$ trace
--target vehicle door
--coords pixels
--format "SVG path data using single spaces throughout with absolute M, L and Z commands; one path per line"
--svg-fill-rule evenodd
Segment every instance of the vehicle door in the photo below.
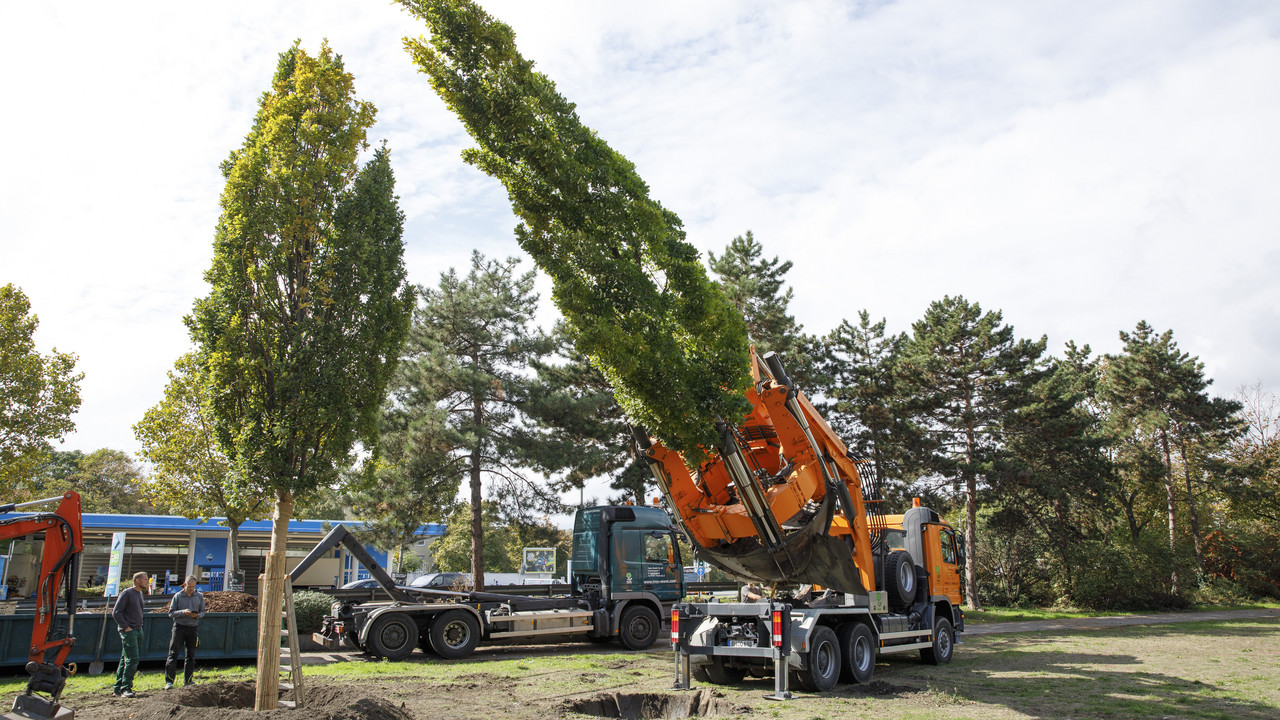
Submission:
M 625 529 L 618 533 L 622 562 L 614 573 L 613 589 L 617 591 L 630 592 L 644 591 L 653 593 L 660 600 L 678 600 L 681 596 L 681 583 L 679 557 L 672 532 L 665 530 L 655 530 Z
M 930 597 L 945 596 L 954 604 L 962 603 L 960 565 L 955 534 L 951 528 L 938 524 L 925 524 L 924 531 L 926 565 L 930 578 Z

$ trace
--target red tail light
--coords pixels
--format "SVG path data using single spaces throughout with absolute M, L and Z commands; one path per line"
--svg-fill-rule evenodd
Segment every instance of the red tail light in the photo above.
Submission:
M 781 647 L 783 638 L 782 625 L 782 613 L 779 609 L 772 612 L 772 645 L 775 647 Z
M 673 609 L 671 619 L 671 639 L 674 644 L 679 642 L 679 612 Z

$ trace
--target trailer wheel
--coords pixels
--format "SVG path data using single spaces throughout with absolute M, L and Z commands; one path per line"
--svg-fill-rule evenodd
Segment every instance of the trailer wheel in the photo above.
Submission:
M 840 636 L 842 653 L 845 659 L 842 680 L 846 677 L 852 682 L 861 684 L 870 682 L 874 672 L 876 654 L 873 633 L 864 623 L 854 622 L 842 626 Z
M 479 621 L 471 613 L 461 610 L 450 610 L 437 617 L 432 624 L 430 632 L 430 644 L 437 654 L 446 659 L 459 659 L 470 655 L 478 644 L 480 637 Z
M 932 647 L 920 649 L 920 656 L 922 661 L 928 664 L 935 665 L 945 664 L 951 661 L 954 650 L 954 632 L 951 622 L 945 618 L 940 617 L 936 621 L 934 627 L 934 637 Z
M 810 692 L 824 692 L 833 688 L 838 681 L 841 673 L 841 650 L 836 634 L 831 628 L 824 626 L 817 626 L 810 637 L 807 658 L 808 669 L 796 672 L 797 685 Z
M 660 627 L 657 615 L 648 607 L 641 605 L 632 605 L 624 609 L 620 619 L 619 640 L 623 646 L 631 650 L 642 650 L 647 648 L 655 642 L 659 633 Z
M 910 554 L 902 549 L 889 553 L 885 570 L 886 584 L 891 603 L 898 607 L 909 607 L 915 598 L 917 587 L 915 570 Z
M 395 661 L 403 660 L 413 652 L 419 632 L 417 625 L 410 615 L 403 613 L 385 613 L 375 620 L 367 635 L 367 647 L 372 654 Z

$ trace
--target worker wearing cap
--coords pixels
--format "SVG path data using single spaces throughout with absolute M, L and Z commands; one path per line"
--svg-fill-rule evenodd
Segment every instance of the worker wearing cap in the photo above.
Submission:
M 133 683 L 143 647 L 143 628 L 144 596 L 149 588 L 149 578 L 147 572 L 138 572 L 132 576 L 133 586 L 121 592 L 114 606 L 112 615 L 118 626 L 121 638 L 121 659 L 117 669 L 116 682 L 113 687 L 113 694 L 119 697 L 134 698 Z
M 193 575 L 189 575 L 182 590 L 174 595 L 169 606 L 169 614 L 173 621 L 168 654 L 166 662 L 165 689 L 172 689 L 176 676 L 178 656 L 185 647 L 184 673 L 185 685 L 192 685 L 195 665 L 195 655 L 199 620 L 206 614 L 206 607 L 203 594 L 196 590 L 197 578 Z

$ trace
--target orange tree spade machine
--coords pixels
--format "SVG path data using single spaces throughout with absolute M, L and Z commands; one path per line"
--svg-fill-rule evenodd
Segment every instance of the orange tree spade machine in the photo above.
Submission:
M 695 555 L 737 577 L 775 588 L 774 598 L 758 603 L 681 603 L 672 609 L 671 635 L 676 655 L 676 688 L 688 688 L 691 676 L 707 682 L 729 685 L 749 674 L 775 676 L 775 699 L 790 697 L 790 680 L 811 691 L 825 691 L 840 681 L 869 682 L 877 655 L 918 650 L 925 663 L 949 663 L 962 623 L 960 569 L 963 565 L 953 529 L 935 512 L 916 504 L 901 515 L 884 514 L 871 463 L 855 459 L 806 397 L 795 388 L 776 353 L 759 357 L 751 352 L 753 386 L 746 395 L 753 409 L 740 424 L 718 423 L 720 442 L 697 467 L 689 468 L 682 457 L 637 427 L 636 438 L 669 507 L 693 543 Z M 779 586 L 794 588 L 788 601 L 782 603 Z
M 42 534 L 44 543 L 39 577 L 35 587 L 36 608 L 28 660 L 26 668 L 30 676 L 25 692 L 15 699 L 11 712 L 0 716 L 6 720 L 52 719 L 69 720 L 74 717 L 74 711 L 61 706 L 59 699 L 68 676 L 74 673 L 74 665 L 68 667 L 65 661 L 75 641 L 73 636 L 76 599 L 76 583 L 83 546 L 83 540 L 80 496 L 72 491 L 61 496 L 22 503 L 0 505 L 0 514 L 21 508 L 60 502 L 56 510 L 0 520 L 0 540 Z M 60 590 L 64 585 L 67 617 L 64 633 L 54 628 Z

